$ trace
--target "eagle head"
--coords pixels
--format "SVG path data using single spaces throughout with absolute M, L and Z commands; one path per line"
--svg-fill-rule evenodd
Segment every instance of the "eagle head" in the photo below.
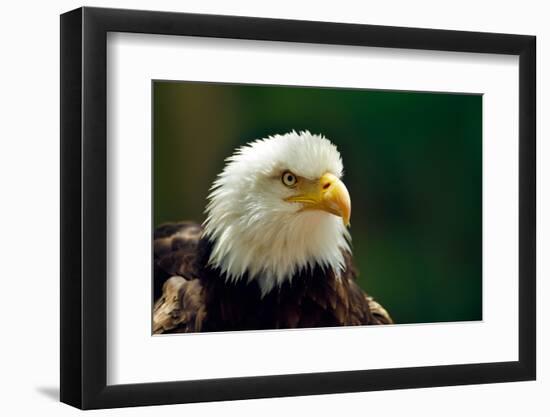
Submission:
M 326 270 L 331 269 L 338 277 L 344 268 L 344 252 L 350 252 L 350 236 L 348 230 L 351 212 L 351 203 L 348 191 L 341 180 L 343 169 L 341 157 L 336 147 L 326 138 L 306 131 L 298 132 L 293 131 L 283 135 L 277 135 L 257 140 L 239 148 L 226 161 L 226 165 L 211 187 L 204 226 L 204 236 L 213 243 L 208 265 L 220 270 L 227 281 L 257 280 L 263 295 L 291 279 L 296 274 L 318 266 Z

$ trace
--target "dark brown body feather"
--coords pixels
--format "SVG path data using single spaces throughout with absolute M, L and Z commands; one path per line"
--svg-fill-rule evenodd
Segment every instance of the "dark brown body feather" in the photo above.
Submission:
M 226 282 L 220 271 L 207 266 L 211 245 L 209 241 L 201 238 L 202 226 L 192 223 L 165 224 L 155 231 L 154 242 L 154 293 L 155 301 L 153 319 L 154 333 L 179 332 L 194 332 L 317 327 L 355 325 L 388 324 L 393 322 L 385 309 L 363 292 L 356 282 L 356 273 L 349 253 L 345 257 L 347 268 L 339 279 L 330 271 L 324 271 L 319 266 L 310 271 L 297 274 L 279 288 L 274 289 L 263 297 L 255 280 L 250 281 L 245 277 L 236 283 Z

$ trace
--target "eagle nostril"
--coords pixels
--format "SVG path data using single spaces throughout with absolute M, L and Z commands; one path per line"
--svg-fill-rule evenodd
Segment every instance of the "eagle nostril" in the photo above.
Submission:
M 329 182 L 325 183 L 323 186 L 323 190 L 326 190 L 330 187 L 331 183 Z

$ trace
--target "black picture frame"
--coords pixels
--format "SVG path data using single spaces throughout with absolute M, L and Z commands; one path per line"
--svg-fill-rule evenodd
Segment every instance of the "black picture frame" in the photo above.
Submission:
M 531 36 L 287 20 L 84 7 L 61 15 L 61 366 L 61 401 L 79 408 L 88 409 L 288 396 L 532 380 L 536 378 L 536 141 L 536 38 Z M 313 43 L 517 55 L 519 61 L 519 361 L 505 362 L 265 376 L 107 386 L 106 240 L 107 236 L 107 182 L 106 41 L 108 32 L 122 32 Z

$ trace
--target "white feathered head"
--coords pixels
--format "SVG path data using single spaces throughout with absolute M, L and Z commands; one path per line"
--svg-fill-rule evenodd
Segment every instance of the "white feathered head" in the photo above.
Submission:
M 234 281 L 244 278 L 258 280 L 263 294 L 280 285 L 302 269 L 312 268 L 318 265 L 324 268 L 332 268 L 338 276 L 344 267 L 343 251 L 350 251 L 349 243 L 350 237 L 346 227 L 349 223 L 351 212 L 350 195 L 341 180 L 343 165 L 338 149 L 325 137 L 305 131 L 272 136 L 254 141 L 236 150 L 234 154 L 226 160 L 227 164 L 212 186 L 206 211 L 205 235 L 214 243 L 208 264 L 221 270 L 227 280 Z

